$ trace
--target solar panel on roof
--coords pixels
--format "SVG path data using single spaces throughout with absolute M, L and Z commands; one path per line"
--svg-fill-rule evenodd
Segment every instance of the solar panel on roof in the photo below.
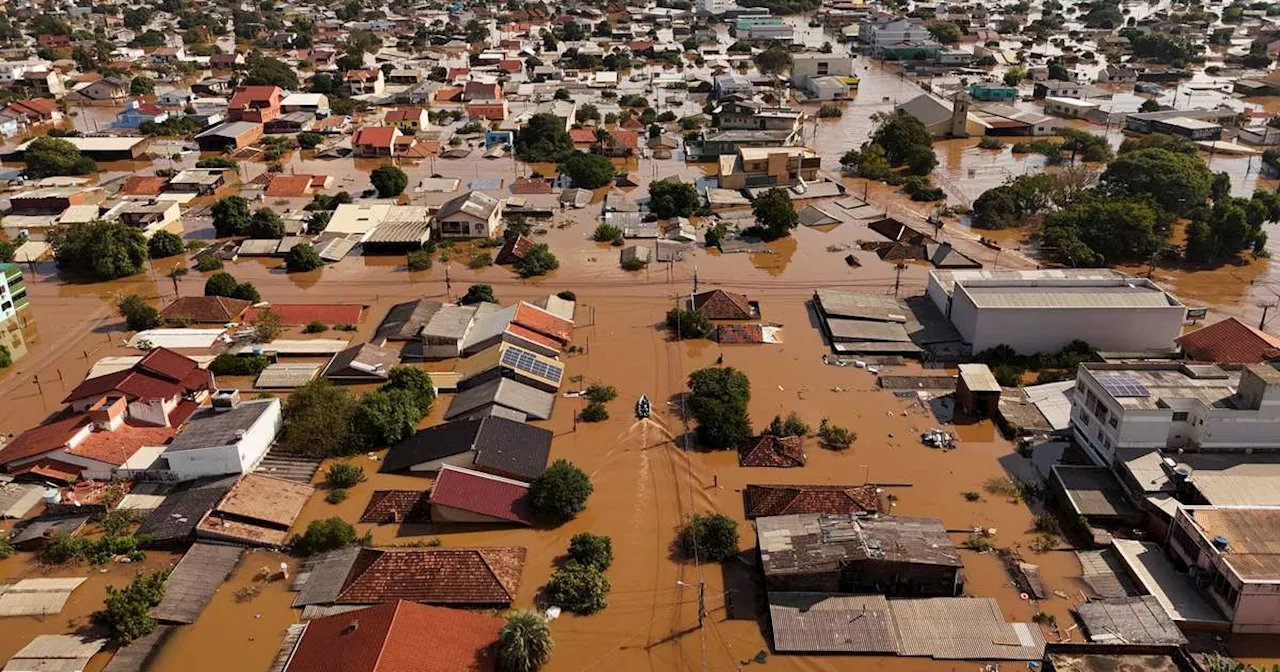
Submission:
M 1149 391 L 1143 384 L 1133 377 L 1122 374 L 1108 374 L 1097 376 L 1098 383 L 1110 394 L 1115 398 L 1132 397 L 1150 397 Z
M 526 372 L 559 385 L 563 374 L 563 367 L 552 364 L 538 358 L 534 353 L 514 347 L 508 347 L 502 354 L 500 361 L 503 365 Z

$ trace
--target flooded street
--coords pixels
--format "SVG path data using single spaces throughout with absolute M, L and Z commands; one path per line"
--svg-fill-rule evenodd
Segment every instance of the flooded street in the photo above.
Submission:
M 744 519 L 743 490 L 749 484 L 878 485 L 894 514 L 940 518 L 958 546 L 977 528 L 994 534 L 993 543 L 1039 565 L 1050 597 L 1041 602 L 1023 598 L 997 554 L 963 550 L 965 595 L 996 598 L 1007 621 L 1028 622 L 1041 611 L 1062 626 L 1043 625 L 1047 641 L 1082 641 L 1069 610 L 1085 598 L 1080 566 L 1071 550 L 1034 551 L 1033 508 L 988 491 L 989 482 L 1011 478 L 1044 478 L 989 421 L 956 427 L 958 448 L 946 453 L 921 445 L 920 432 L 942 424 L 925 401 L 879 389 L 873 372 L 824 364 L 825 345 L 808 301 L 816 288 L 840 288 L 905 297 L 923 294 L 930 266 L 913 262 L 901 270 L 854 245 L 871 237 L 864 225 L 806 228 L 770 244 L 772 253 L 723 254 L 698 247 L 682 262 L 628 273 L 619 268 L 617 248 L 590 240 L 606 190 L 600 190 L 591 206 L 532 223 L 560 260 L 559 270 L 529 281 L 502 267 L 468 268 L 460 248 L 425 271 L 409 272 L 402 256 L 353 256 L 309 273 L 287 274 L 280 259 L 239 259 L 222 269 L 255 286 L 268 302 L 357 303 L 367 307 L 351 343 L 367 343 L 391 305 L 415 298 L 455 299 L 474 283 L 490 284 L 502 305 L 571 289 L 578 297 L 574 343 L 584 351 L 566 356 L 566 379 L 616 386 L 619 394 L 605 423 L 574 423 L 584 400 L 559 397 L 552 418 L 539 424 L 554 433 L 550 460 L 568 459 L 590 474 L 595 489 L 584 513 L 562 527 L 526 529 L 357 524 L 379 547 L 439 541 L 444 547 L 521 546 L 528 550 L 516 608 L 532 608 L 575 533 L 609 534 L 614 547 L 607 609 L 590 617 L 562 616 L 550 625 L 557 649 L 546 671 L 741 670 L 770 646 L 757 557 L 749 550 L 740 562 L 695 565 L 677 558 L 672 546 L 681 525 L 694 513 L 720 512 L 738 521 L 742 549 L 755 547 L 754 525 Z M 159 307 L 179 296 L 201 296 L 208 273 L 193 272 L 174 283 L 166 276 L 177 260 L 158 261 L 144 274 L 108 283 L 66 284 L 48 260 L 26 273 L 34 320 L 27 355 L 0 376 L 0 435 L 17 435 L 60 409 L 62 400 L 101 357 L 138 354 L 123 345 L 129 335 L 114 306 L 120 296 L 137 292 Z M 267 670 L 289 625 L 300 621 L 287 581 L 261 582 L 258 571 L 298 560 L 262 550 L 247 552 L 195 625 L 178 627 L 148 669 L 160 672 Z M 806 466 L 796 469 L 740 468 L 735 453 L 686 449 L 680 403 L 690 372 L 721 362 L 744 371 L 751 379 L 750 417 L 758 431 L 774 416 L 797 412 L 812 428 L 825 419 L 858 433 L 851 449 L 833 452 L 808 441 Z M 859 56 L 854 62 L 861 89 L 836 120 L 817 120 L 817 105 L 806 105 L 805 143 L 817 150 L 826 173 L 838 175 L 840 156 L 867 140 L 879 114 L 924 92 L 920 84 L 900 76 L 895 68 Z M 1211 321 L 1232 314 L 1256 323 L 1264 304 L 1280 300 L 1280 272 L 1264 257 L 1205 270 L 1160 265 L 1152 277 L 1191 306 L 1209 307 Z M 784 345 L 738 345 L 671 340 L 663 314 L 696 288 L 741 291 L 760 304 L 763 322 L 782 325 Z M 938 141 L 935 180 L 947 193 L 947 205 L 967 206 L 984 191 L 1018 175 L 1045 169 L 1043 156 L 977 148 L 976 139 Z M 482 181 L 500 178 L 502 186 L 486 193 L 509 199 L 514 179 L 555 168 L 473 155 L 465 159 L 396 162 L 408 174 L 411 203 L 436 206 Z M 9 657 L 36 635 L 75 631 L 101 606 L 107 585 L 124 585 L 139 566 L 120 564 L 92 571 L 60 615 L 41 619 L 9 618 L 0 634 L 0 655 Z M 979 663 L 895 657 L 768 655 L 767 668 L 787 672 L 978 670 Z M 370 476 L 340 504 L 327 504 L 323 488 L 308 503 L 292 530 L 334 515 L 355 522 L 376 489 L 430 489 L 431 479 L 377 473 L 383 451 L 351 457 Z M 1033 268 L 1032 230 L 976 231 L 949 217 L 938 238 L 966 244 L 988 268 Z M 381 160 L 321 160 L 297 150 L 283 162 L 285 172 L 333 176 L 331 190 L 357 194 L 369 188 L 368 174 Z M 650 182 L 672 176 L 703 182 L 716 166 L 646 158 L 620 164 L 640 185 L 623 191 L 632 199 L 645 198 Z M 936 205 L 911 201 L 894 186 L 839 176 L 847 191 L 892 215 L 924 218 Z M 1214 156 L 1210 168 L 1230 174 L 1236 196 L 1277 185 L 1260 179 L 1257 158 Z M 27 552 L 0 562 L 0 580 L 84 574 L 85 568 L 42 569 Z M 179 159 L 121 163 L 99 178 L 194 165 L 195 153 Z M 186 212 L 184 239 L 207 240 L 214 236 L 203 201 Z M 72 118 L 75 128 L 91 132 L 114 118 L 115 111 L 95 107 Z M 431 193 L 413 189 L 433 174 L 460 180 L 458 193 Z M 636 421 L 630 404 L 642 394 L 653 400 L 653 417 Z M 443 394 L 420 428 L 441 423 L 451 395 Z M 178 555 L 152 552 L 142 568 L 152 570 L 175 563 Z M 804 43 L 816 46 L 832 37 L 798 23 Z M 1125 136 L 1117 129 L 1082 125 L 1118 146 Z M 260 163 L 244 162 L 239 177 L 246 183 L 266 170 Z M 697 585 L 705 583 L 708 618 L 700 629 Z M 530 206 L 554 208 L 556 196 L 525 196 Z M 922 373 L 919 363 L 880 369 L 891 374 Z M 219 380 L 252 397 L 251 380 Z M 978 235 L 999 239 L 1003 252 L 976 245 Z M 1280 231 L 1272 230 L 1267 250 L 1280 255 Z M 1255 99 L 1265 110 L 1280 112 L 1280 99 Z M 453 361 L 423 365 L 430 371 L 451 371 Z M 681 114 L 699 111 L 698 101 L 684 101 Z

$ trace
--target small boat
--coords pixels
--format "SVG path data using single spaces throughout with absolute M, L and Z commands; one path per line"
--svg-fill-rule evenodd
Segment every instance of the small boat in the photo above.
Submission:
M 636 416 L 641 419 L 644 419 L 650 417 L 651 411 L 650 403 L 646 395 L 641 395 L 636 403 Z

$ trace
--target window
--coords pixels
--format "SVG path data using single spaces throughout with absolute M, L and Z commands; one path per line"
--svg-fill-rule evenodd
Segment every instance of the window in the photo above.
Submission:
M 1092 420 L 1090 416 L 1082 412 L 1081 417 L 1083 423 L 1086 427 L 1090 426 Z
M 1100 440 L 1104 438 L 1104 432 L 1102 427 L 1099 427 L 1096 432 L 1096 438 Z
M 829 74 L 829 63 L 825 62 L 819 62 L 817 65 L 817 75 L 821 76 Z
M 1114 428 L 1118 426 L 1118 418 L 1116 415 L 1112 415 L 1109 419 L 1110 426 Z
M 1186 422 L 1189 417 L 1189 412 L 1174 412 L 1172 415 L 1172 420 L 1175 422 Z

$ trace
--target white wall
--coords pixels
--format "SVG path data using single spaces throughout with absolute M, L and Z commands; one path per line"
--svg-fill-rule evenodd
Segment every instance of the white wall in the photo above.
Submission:
M 204 477 L 251 472 L 261 461 L 282 428 L 282 407 L 279 399 L 273 399 L 266 403 L 267 407 L 239 441 L 233 444 L 167 453 L 163 456 L 169 461 L 171 471 L 180 481 Z
M 1024 354 L 1057 352 L 1074 340 L 1081 340 L 1100 350 L 1130 352 L 1173 350 L 1175 338 L 1180 335 L 1185 309 L 1181 306 L 1147 308 L 978 308 L 964 292 L 956 291 L 953 297 L 951 319 L 965 341 L 971 344 L 974 352 L 1005 344 Z

